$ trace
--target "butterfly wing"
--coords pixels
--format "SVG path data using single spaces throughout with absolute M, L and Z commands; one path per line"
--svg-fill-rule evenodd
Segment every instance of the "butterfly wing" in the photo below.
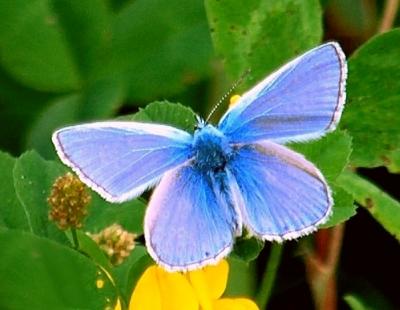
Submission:
M 63 128 L 53 133 L 53 142 L 59 156 L 64 163 L 72 168 L 86 184 L 96 191 L 105 199 L 112 202 L 122 202 L 139 195 L 147 188 L 157 182 L 162 174 L 189 159 L 192 136 L 188 133 L 169 126 L 131 122 L 100 122 Z
M 339 45 L 335 43 L 327 43 L 312 50 L 295 59 L 268 77 L 242 96 L 238 103 L 228 110 L 219 123 L 219 128 L 225 135 L 229 137 L 232 143 L 248 143 L 263 140 L 272 140 L 276 142 L 297 141 L 304 141 L 308 139 L 315 138 L 335 129 L 336 125 L 340 118 L 345 100 L 345 82 L 347 75 L 347 68 L 344 55 Z
M 145 217 L 145 234 L 147 249 L 156 262 L 171 271 L 184 271 L 199 268 L 205 265 L 215 263 L 231 251 L 234 235 L 241 234 L 241 221 L 234 206 L 235 202 L 230 197 L 224 175 L 216 176 L 202 173 L 190 165 L 184 165 L 172 171 L 166 173 L 152 195 Z
M 279 241 L 296 238 L 314 231 L 318 225 L 326 221 L 330 214 L 333 203 L 330 190 L 322 175 L 316 167 L 301 155 L 292 151 L 285 147 L 272 142 L 264 142 L 255 144 L 242 146 L 238 151 L 236 155 L 229 163 L 227 168 L 233 175 L 231 186 L 236 193 L 242 197 L 240 208 L 244 225 L 257 236 L 263 239 Z

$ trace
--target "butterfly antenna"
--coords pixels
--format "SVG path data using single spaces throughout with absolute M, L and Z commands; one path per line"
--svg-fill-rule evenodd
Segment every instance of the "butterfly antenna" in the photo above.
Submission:
M 241 84 L 246 77 L 250 74 L 251 70 L 249 69 L 248 68 L 232 86 L 228 91 L 228 92 L 223 95 L 222 97 L 213 108 L 209 114 L 205 121 L 207 123 L 216 110 L 218 109 L 222 102 L 224 102 L 227 98 L 233 91 L 237 86 Z

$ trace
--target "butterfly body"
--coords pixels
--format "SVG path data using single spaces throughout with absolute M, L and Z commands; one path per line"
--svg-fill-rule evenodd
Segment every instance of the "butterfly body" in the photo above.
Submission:
M 193 161 L 193 165 L 198 169 L 207 173 L 217 172 L 224 170 L 227 162 L 232 155 L 233 150 L 224 134 L 211 124 L 208 124 L 203 127 L 196 130 L 193 137 L 192 151 L 194 156 Z
M 279 242 L 297 238 L 315 231 L 320 224 L 326 222 L 332 212 L 333 200 L 329 185 L 317 167 L 305 158 L 283 144 L 292 141 L 305 141 L 318 138 L 335 129 L 344 107 L 347 68 L 344 54 L 337 43 L 331 42 L 317 47 L 293 60 L 263 80 L 249 91 L 242 95 L 238 102 L 228 110 L 216 126 L 199 121 L 199 126 L 193 135 L 171 126 L 133 122 L 102 122 L 73 126 L 60 129 L 53 134 L 53 142 L 62 161 L 73 169 L 84 182 L 109 202 L 122 202 L 136 197 L 148 188 L 157 184 L 148 205 L 144 221 L 144 232 L 148 251 L 155 261 L 170 271 L 186 271 L 217 262 L 231 252 L 236 235 L 241 235 L 243 227 L 259 239 Z

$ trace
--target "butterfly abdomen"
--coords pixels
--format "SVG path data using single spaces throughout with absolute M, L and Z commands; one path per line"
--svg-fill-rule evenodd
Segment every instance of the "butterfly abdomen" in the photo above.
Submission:
M 192 147 L 194 158 L 194 166 L 201 171 L 207 173 L 212 173 L 210 172 L 218 173 L 223 171 L 228 160 L 231 155 L 232 151 L 227 139 L 219 130 L 211 125 L 207 125 L 195 132 Z

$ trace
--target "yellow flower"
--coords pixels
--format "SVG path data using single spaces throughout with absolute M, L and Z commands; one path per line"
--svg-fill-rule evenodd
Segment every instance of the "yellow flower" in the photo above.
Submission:
M 210 266 L 183 274 L 178 272 L 171 273 L 155 265 L 148 267 L 139 280 L 131 297 L 129 306 L 129 310 L 177 310 L 181 309 L 186 310 L 258 310 L 257 305 L 249 299 L 243 298 L 221 298 L 227 284 L 229 269 L 229 265 L 225 259 L 215 266 Z
M 231 96 L 230 99 L 229 104 L 229 108 L 233 107 L 238 102 L 241 97 L 241 96 L 236 94 L 236 95 Z

